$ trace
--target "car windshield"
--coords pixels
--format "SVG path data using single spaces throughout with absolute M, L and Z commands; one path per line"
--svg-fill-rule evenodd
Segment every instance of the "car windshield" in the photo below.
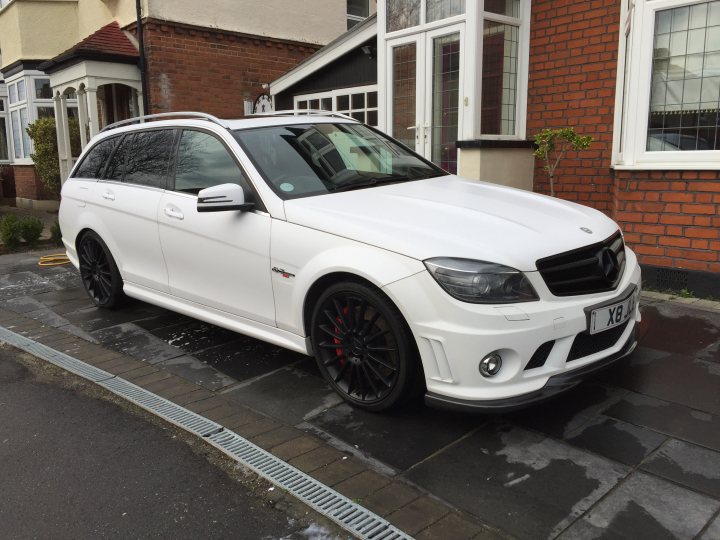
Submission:
M 268 183 L 282 199 L 289 199 L 371 187 L 394 182 L 412 181 L 449 174 L 428 162 L 391 139 L 364 125 L 351 123 L 314 123 L 256 128 L 234 131 L 235 137 Z

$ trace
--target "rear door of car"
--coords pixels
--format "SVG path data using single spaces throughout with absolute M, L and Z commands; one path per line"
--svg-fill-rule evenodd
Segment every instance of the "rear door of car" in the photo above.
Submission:
M 157 219 L 157 210 L 168 180 L 170 158 L 174 148 L 177 129 L 157 128 L 126 133 L 115 149 L 104 172 L 103 178 L 95 185 L 92 201 L 101 220 L 104 231 L 98 231 L 108 245 L 125 281 L 163 292 L 169 291 L 167 269 L 161 249 Z
M 274 299 L 271 280 L 270 247 L 271 219 L 230 149 L 228 142 L 210 131 L 189 128 L 183 130 L 178 144 L 173 177 L 175 183 L 163 194 L 158 211 L 158 220 L 162 247 L 167 263 L 171 293 L 181 298 L 234 315 L 270 325 L 275 325 Z M 237 210 L 197 213 L 197 193 L 200 189 L 233 182 L 243 187 L 247 202 L 256 202 L 255 210 L 242 212 Z

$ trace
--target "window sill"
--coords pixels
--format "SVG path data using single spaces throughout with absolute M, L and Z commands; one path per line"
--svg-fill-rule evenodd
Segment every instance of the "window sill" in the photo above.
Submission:
M 501 149 L 503 148 L 508 149 L 526 148 L 530 149 L 534 147 L 534 142 L 530 140 L 506 139 L 477 139 L 473 140 L 456 141 L 456 148 L 461 149 L 480 149 L 484 148 Z
M 630 165 L 622 164 L 615 164 L 611 165 L 611 168 L 617 170 L 703 170 L 720 170 L 720 163 L 716 161 L 698 162 L 692 161 L 694 162 L 660 162 L 638 163 Z

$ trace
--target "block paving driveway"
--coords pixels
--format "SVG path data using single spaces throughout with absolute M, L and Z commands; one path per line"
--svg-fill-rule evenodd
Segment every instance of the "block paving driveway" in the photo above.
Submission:
M 362 458 L 379 472 L 405 480 L 517 538 L 678 538 L 720 540 L 720 312 L 659 300 L 644 300 L 640 345 L 630 360 L 605 372 L 571 392 L 544 405 L 508 415 L 469 415 L 433 410 L 416 401 L 390 414 L 376 415 L 357 411 L 341 402 L 320 377 L 312 359 L 137 301 L 120 310 L 107 312 L 92 307 L 72 266 L 38 268 L 38 253 L 0 256 L 0 307 L 15 312 L 154 365 L 285 423 L 302 429 Z

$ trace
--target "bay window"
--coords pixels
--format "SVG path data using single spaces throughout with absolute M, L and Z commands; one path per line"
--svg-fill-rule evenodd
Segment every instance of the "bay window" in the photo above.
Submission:
M 9 137 L 6 100 L 2 97 L 0 97 L 0 162 L 5 162 L 9 161 L 10 157 Z

